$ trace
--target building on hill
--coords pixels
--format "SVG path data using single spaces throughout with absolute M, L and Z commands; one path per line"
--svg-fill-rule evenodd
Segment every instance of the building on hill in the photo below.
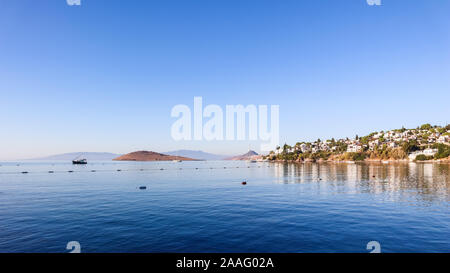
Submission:
M 421 151 L 417 151 L 409 154 L 409 156 L 408 156 L 410 160 L 415 160 L 418 155 L 433 156 L 438 152 L 438 149 L 432 149 L 428 148 L 426 149 Z

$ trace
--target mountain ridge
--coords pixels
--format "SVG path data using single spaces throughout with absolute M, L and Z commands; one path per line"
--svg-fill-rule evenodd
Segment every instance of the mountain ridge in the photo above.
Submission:
M 226 158 L 226 160 L 251 160 L 258 156 L 259 156 L 259 154 L 252 150 L 249 150 L 247 153 L 240 155 L 232 157 Z
M 113 153 L 106 152 L 74 152 L 70 153 L 66 153 L 51 155 L 43 157 L 32 158 L 30 159 L 26 159 L 24 160 L 37 161 L 48 161 L 52 160 L 57 161 L 70 161 L 78 157 L 87 159 L 89 161 L 108 161 L 120 156 L 122 155 Z

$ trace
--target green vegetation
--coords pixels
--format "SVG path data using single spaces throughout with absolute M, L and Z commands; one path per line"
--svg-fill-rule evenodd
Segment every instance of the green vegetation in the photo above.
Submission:
M 418 142 L 415 140 L 410 140 L 412 141 L 404 142 L 401 146 L 403 151 L 407 154 L 411 153 L 412 152 L 420 150 Z
M 450 156 L 450 146 L 444 144 L 438 143 L 433 145 L 433 148 L 438 149 L 437 153 L 434 155 L 434 159 L 439 159 L 446 158 Z
M 419 155 L 417 155 L 415 160 L 418 161 L 424 161 L 433 159 L 433 156 L 428 156 L 421 154 Z
M 429 130 L 433 127 L 429 124 L 424 124 L 419 128 L 422 130 Z

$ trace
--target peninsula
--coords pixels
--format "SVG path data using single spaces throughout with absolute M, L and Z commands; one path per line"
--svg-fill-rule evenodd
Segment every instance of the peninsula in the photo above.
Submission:
M 275 151 L 271 151 L 264 159 L 271 161 L 311 162 L 320 161 L 429 161 L 450 162 L 450 124 L 444 127 L 440 126 L 433 126 L 429 124 L 424 124 L 414 129 L 408 129 L 404 128 L 378 132 L 374 132 L 366 136 L 360 137 L 357 135 L 352 139 L 347 138 L 335 140 L 334 138 L 323 141 L 319 139 L 314 142 L 298 142 L 293 146 L 286 144 L 281 147 L 278 146 Z

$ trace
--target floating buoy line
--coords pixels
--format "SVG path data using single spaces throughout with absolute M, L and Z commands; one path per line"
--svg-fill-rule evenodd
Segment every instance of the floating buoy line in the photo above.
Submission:
M 82 170 L 58 170 L 38 171 L 32 172 L 34 171 L 28 171 L 6 172 L 0 172 L 0 176 L 2 174 L 42 174 L 47 173 L 45 174 L 66 173 L 83 173 L 106 172 L 139 172 L 160 171 L 195 170 L 213 170 L 238 169 L 241 167 L 237 166 L 233 167 L 233 166 L 223 167 L 191 167 L 181 168 L 183 167 L 177 168 L 156 168 L 142 169 L 144 168 L 138 169 L 116 169 L 100 170 L 96 169 Z M 263 166 L 248 166 L 247 169 L 254 169 L 263 167 L 266 168 L 270 168 L 270 165 Z

